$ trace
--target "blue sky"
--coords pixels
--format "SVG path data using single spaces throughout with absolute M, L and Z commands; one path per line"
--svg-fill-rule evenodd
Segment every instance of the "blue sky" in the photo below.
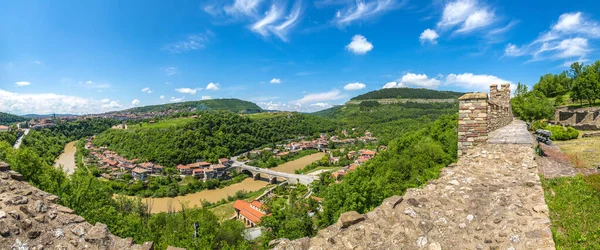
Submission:
M 36 1 L 23 0 L 3 2 L 0 12 L 0 111 L 19 114 L 36 113 L 94 113 L 147 105 L 207 98 L 237 98 L 252 101 L 267 109 L 314 111 L 343 103 L 353 96 L 385 87 L 421 87 L 445 90 L 468 91 L 486 91 L 489 84 L 506 82 L 533 85 L 544 73 L 560 73 L 573 61 L 592 62 L 599 59 L 600 19 L 600 3 L 596 1 L 506 1 L 453 0 L 449 1 L 385 0 L 356 1 L 336 0 L 304 1 L 263 0 L 181 1 Z

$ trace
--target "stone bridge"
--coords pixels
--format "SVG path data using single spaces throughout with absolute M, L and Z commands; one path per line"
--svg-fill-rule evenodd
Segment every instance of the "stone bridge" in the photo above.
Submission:
M 303 175 L 280 172 L 268 169 L 251 166 L 245 164 L 241 162 L 235 161 L 234 162 L 231 167 L 236 168 L 240 170 L 240 172 L 248 172 L 252 175 L 255 180 L 259 180 L 261 177 L 261 175 L 267 178 L 271 184 L 275 184 L 277 178 L 282 178 L 286 180 L 289 184 L 294 185 L 299 183 L 304 185 L 308 185 L 319 178 L 317 176 Z

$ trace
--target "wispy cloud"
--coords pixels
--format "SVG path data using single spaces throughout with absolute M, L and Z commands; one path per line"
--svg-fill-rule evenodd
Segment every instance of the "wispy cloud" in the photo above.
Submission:
M 205 48 L 206 46 L 215 36 L 213 32 L 208 29 L 206 32 L 188 35 L 185 39 L 169 44 L 165 45 L 162 49 L 173 53 L 182 53 L 200 49 Z
M 345 7 L 337 11 L 333 20 L 333 23 L 340 27 L 344 27 L 356 22 L 367 20 L 381 15 L 392 10 L 400 8 L 405 5 L 407 1 L 398 2 L 394 0 L 372 0 L 370 1 L 343 1 Z M 338 4 L 343 3 L 340 1 L 324 1 L 320 3 L 325 5 L 329 4 Z
M 588 60 L 587 55 L 594 50 L 591 46 L 589 40 L 600 38 L 600 24 L 596 21 L 591 19 L 581 12 L 573 12 L 560 15 L 557 22 L 551 26 L 549 30 L 542 33 L 531 43 L 520 46 L 510 43 L 506 45 L 504 52 L 504 56 L 513 57 L 518 57 L 527 55 L 531 57 L 527 62 L 532 62 L 544 60 L 562 60 L 566 63 L 576 61 L 584 62 Z
M 133 99 L 131 103 L 132 104 L 130 105 L 134 107 L 139 105 L 140 104 L 140 100 L 136 99 Z
M 281 79 L 277 78 L 273 78 L 273 79 L 269 81 L 270 83 L 275 84 L 279 84 L 281 83 Z
M 208 13 L 218 20 L 225 20 L 225 23 L 232 23 L 245 22 L 249 24 L 248 28 L 252 31 L 266 38 L 273 35 L 284 41 L 289 41 L 289 34 L 297 24 L 301 21 L 303 8 L 302 1 L 297 1 L 293 4 L 289 4 L 285 1 L 271 1 L 267 4 L 262 0 L 237 0 L 233 1 L 218 1 L 210 3 L 204 6 L 204 11 Z
M 178 73 L 178 69 L 175 67 L 168 67 L 164 69 L 164 71 L 166 74 L 166 75 L 170 76 L 174 75 Z M 165 84 L 170 84 L 170 82 L 166 82 Z
M 456 35 L 477 35 L 485 39 L 487 43 L 496 43 L 503 39 L 503 35 L 516 25 L 519 22 L 512 21 L 507 24 L 502 17 L 497 14 L 494 8 L 484 3 L 477 0 L 454 0 L 446 3 L 443 8 L 442 15 L 436 25 L 435 29 L 427 29 L 422 32 L 419 38 L 422 44 L 426 42 L 436 43 L 438 38 L 443 35 L 449 33 Z
M 31 85 L 30 84 L 30 82 L 24 81 L 18 81 L 20 82 L 16 82 L 15 85 L 18 87 L 22 87 Z
M 314 93 L 306 94 L 305 96 L 300 99 L 290 102 L 292 103 L 305 104 L 336 100 L 342 99 L 347 97 L 347 95 L 342 93 L 340 90 L 336 89 L 328 92 Z
M 141 92 L 143 92 L 149 94 L 153 93 L 153 92 L 150 88 L 146 87 L 142 89 Z

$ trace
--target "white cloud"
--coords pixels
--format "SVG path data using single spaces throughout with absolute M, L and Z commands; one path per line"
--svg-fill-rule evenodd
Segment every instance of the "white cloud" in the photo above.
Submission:
M 153 93 L 153 92 L 150 88 L 146 87 L 141 90 L 141 91 L 146 93 L 149 94 Z
M 315 107 L 321 108 L 324 109 L 332 107 L 334 105 L 332 105 L 328 103 L 313 103 L 315 104 L 310 104 L 310 106 Z
M 489 91 L 489 85 L 496 84 L 511 83 L 508 81 L 500 78 L 496 76 L 490 75 L 480 74 L 482 75 L 476 75 L 472 73 L 464 73 L 462 74 L 450 74 L 446 76 L 446 84 L 450 85 L 454 85 L 472 91 L 478 90 L 481 91 Z
M 18 81 L 20 82 L 16 82 L 15 85 L 19 87 L 28 86 L 30 85 L 30 82 L 24 81 Z
M 356 22 L 378 16 L 383 14 L 388 11 L 402 7 L 407 1 L 403 1 L 400 3 L 398 3 L 394 0 L 367 0 L 365 1 L 345 1 L 346 5 L 344 8 L 337 11 L 335 16 L 333 22 L 340 27 L 344 27 L 356 21 Z
M 280 84 L 281 83 L 281 79 L 277 78 L 272 78 L 274 79 L 270 80 L 270 83 L 275 84 Z
M 40 65 L 43 63 L 41 61 L 37 60 L 33 62 L 36 64 Z
M 202 88 L 178 88 L 174 90 L 180 93 L 185 94 L 195 95 L 196 93 L 197 92 L 202 90 Z
M 531 56 L 530 62 L 546 60 L 563 60 L 566 64 L 575 60 L 584 62 L 587 61 L 587 55 L 593 50 L 590 46 L 589 40 L 600 38 L 600 24 L 596 21 L 591 19 L 581 12 L 575 12 L 571 13 L 565 13 L 559 16 L 558 20 L 555 24 L 551 25 L 549 30 L 541 33 L 535 40 L 528 44 L 520 46 L 510 43 L 505 47 L 504 56 L 508 56 L 515 57 L 527 55 Z
M 210 90 L 215 91 L 220 89 L 220 84 L 218 83 L 212 83 L 212 82 L 208 84 L 205 89 L 208 90 Z
M 134 106 L 138 106 L 140 104 L 140 100 L 136 99 L 134 99 L 133 101 L 132 99 L 131 105 Z
M 213 98 L 210 96 L 203 96 L 202 95 L 201 100 L 209 100 Z
M 389 82 L 385 84 L 382 88 L 382 89 L 393 88 L 403 88 L 408 86 L 405 86 L 402 82 L 398 83 L 394 81 L 390 82 Z
M 432 44 L 437 44 L 437 39 L 439 36 L 435 30 L 429 29 L 425 29 L 421 34 L 419 38 L 422 45 L 423 44 L 426 42 L 430 42 Z
M 163 96 L 162 94 L 160 97 L 160 100 L 164 100 L 165 98 L 164 94 Z
M 108 99 L 98 100 L 90 99 L 74 96 L 60 95 L 52 93 L 34 94 L 25 94 L 9 92 L 0 89 L 0 111 L 16 114 L 50 114 L 54 113 L 73 114 L 84 114 L 101 113 L 114 110 L 122 107 L 118 101 L 112 101 Z
M 344 90 L 358 90 L 363 89 L 367 86 L 365 84 L 358 82 L 354 82 L 356 83 L 350 83 L 344 86 Z
M 340 92 L 342 91 L 336 90 L 331 90 L 333 91 L 319 93 L 315 93 L 307 94 L 302 98 L 298 100 L 291 102 L 294 103 L 299 104 L 303 104 L 321 102 L 335 100 L 337 100 L 348 97 Z
M 430 88 L 431 89 L 436 88 L 440 85 L 441 81 L 435 78 L 430 78 L 425 74 L 421 74 L 407 73 L 401 77 L 398 81 L 397 87 L 399 87 L 408 86 L 426 88 Z
M 474 30 L 480 28 L 488 26 L 494 22 L 494 17 L 495 17 L 494 13 L 488 10 L 482 9 L 470 14 L 466 20 L 461 28 L 457 30 L 457 32 L 462 33 L 469 32 Z
M 178 69 L 175 67 L 169 67 L 164 69 L 165 73 L 169 76 L 171 76 L 178 73 Z M 169 83 L 170 85 L 170 82 Z
M 445 5 L 441 20 L 437 23 L 438 27 L 443 28 L 448 28 L 459 25 L 468 19 L 470 15 L 476 11 L 477 7 L 476 8 L 477 1 L 473 0 L 456 0 L 458 1 L 449 2 Z
M 352 41 L 345 48 L 355 54 L 360 55 L 365 54 L 373 49 L 373 45 L 363 36 L 359 34 L 353 36 Z
M 252 15 L 256 13 L 256 10 L 259 6 L 262 1 L 263 0 L 235 0 L 233 5 L 227 6 L 224 7 L 224 11 L 228 14 L 235 15 L 241 14 L 246 15 Z
M 170 102 L 180 102 L 184 100 L 186 98 L 184 97 L 177 98 L 175 97 L 171 97 L 170 100 Z
M 187 52 L 200 49 L 205 48 L 208 43 L 214 38 L 214 33 L 208 29 L 206 32 L 202 33 L 188 35 L 187 39 L 169 44 L 163 47 L 163 49 L 172 53 L 180 53 Z

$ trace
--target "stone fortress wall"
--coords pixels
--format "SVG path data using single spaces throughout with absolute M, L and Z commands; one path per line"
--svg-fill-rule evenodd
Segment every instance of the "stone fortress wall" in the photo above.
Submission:
M 567 107 L 564 107 L 556 109 L 554 119 L 554 123 L 565 126 L 571 126 L 579 130 L 600 130 L 600 107 L 579 108 L 575 109 Z
M 499 88 L 496 84 L 490 85 L 490 94 L 480 92 L 468 93 L 459 98 L 458 138 L 458 155 L 462 155 L 465 149 L 471 148 L 477 145 L 487 142 L 489 132 L 493 131 L 510 123 L 513 119 L 510 103 L 510 84 L 506 83 Z

